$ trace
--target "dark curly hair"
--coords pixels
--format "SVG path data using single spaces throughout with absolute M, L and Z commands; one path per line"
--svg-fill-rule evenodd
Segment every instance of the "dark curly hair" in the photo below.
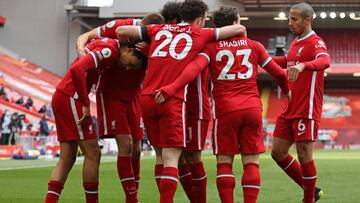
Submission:
M 214 23 L 218 28 L 230 25 L 232 25 L 234 21 L 237 21 L 239 17 L 239 12 L 237 8 L 235 7 L 227 7 L 223 6 L 214 12 L 213 18 L 214 22 Z
M 164 17 L 165 21 L 170 21 L 176 19 L 177 19 L 177 23 L 180 23 L 182 20 L 180 14 L 180 9 L 181 3 L 177 2 L 170 1 L 166 3 L 160 12 L 163 17 Z
M 163 16 L 157 13 L 150 13 L 145 16 L 144 17 L 142 20 L 142 25 L 144 26 L 152 24 L 164 24 L 165 21 L 164 20 Z
M 181 5 L 180 14 L 183 21 L 188 22 L 192 22 L 197 18 L 201 17 L 205 17 L 205 14 L 208 10 L 209 9 L 206 3 L 201 0 L 185 0 Z

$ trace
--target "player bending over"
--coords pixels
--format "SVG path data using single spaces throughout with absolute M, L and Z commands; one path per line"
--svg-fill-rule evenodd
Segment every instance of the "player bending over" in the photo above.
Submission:
M 77 150 L 79 145 L 85 156 L 83 167 L 83 185 L 85 192 L 87 203 L 98 203 L 98 179 L 99 173 L 100 151 L 92 123 L 90 112 L 90 101 L 88 95 L 93 85 L 97 83 L 98 77 L 104 72 L 108 71 L 108 68 L 118 61 L 135 61 L 126 57 L 134 58 L 134 54 L 130 54 L 131 50 L 125 49 L 119 50 L 119 45 L 117 41 L 113 39 L 104 38 L 90 42 L 86 47 L 88 53 L 82 58 L 74 61 L 65 75 L 58 85 L 52 99 L 52 108 L 54 112 L 58 138 L 60 145 L 60 158 L 52 172 L 50 180 L 48 183 L 48 191 L 46 196 L 45 203 L 54 203 L 58 201 L 68 175 L 76 159 Z M 123 64 L 129 67 L 127 64 Z
M 138 188 L 140 179 L 140 167 L 141 141 L 143 138 L 143 134 L 140 128 L 140 108 L 138 102 L 138 95 L 140 90 L 140 86 L 144 78 L 147 66 L 143 64 L 140 68 L 127 70 L 126 67 L 121 67 L 113 68 L 103 74 L 99 82 L 96 94 L 97 96 L 97 107 L 100 137 L 105 138 L 114 137 L 118 146 L 118 152 L 117 169 L 120 181 L 126 196 L 126 202 L 138 202 L 136 192 Z M 116 38 L 116 28 L 126 25 L 134 25 L 138 23 L 142 25 L 163 23 L 163 19 L 161 15 L 154 13 L 146 15 L 140 22 L 134 19 L 117 20 L 112 21 L 89 32 L 84 34 L 78 38 L 78 49 L 83 50 L 82 46 L 84 41 L 98 36 Z M 81 50 L 78 54 L 81 55 Z

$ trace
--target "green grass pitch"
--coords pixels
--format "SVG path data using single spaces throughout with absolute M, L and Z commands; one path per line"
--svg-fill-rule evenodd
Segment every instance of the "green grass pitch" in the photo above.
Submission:
M 315 158 L 318 171 L 318 185 L 325 191 L 325 198 L 319 201 L 326 203 L 353 203 L 360 202 L 360 151 L 332 151 L 320 150 L 315 152 Z M 39 203 L 43 202 L 47 187 L 47 182 L 51 171 L 55 161 L 48 161 L 42 160 L 30 161 L 0 160 L 0 203 Z M 300 203 L 302 198 L 302 192 L 295 183 L 290 180 L 271 159 L 269 153 L 265 153 L 261 158 L 260 166 L 261 170 L 261 187 L 258 203 Z M 124 202 L 124 196 L 122 190 L 121 185 L 117 176 L 115 159 L 111 158 L 101 163 L 100 174 L 99 203 Z M 154 158 L 148 158 L 141 161 L 141 178 L 139 198 L 142 203 L 152 203 L 160 201 L 153 175 Z M 81 164 L 76 164 L 70 174 L 61 196 L 60 203 L 72 203 L 85 202 L 82 186 L 81 171 Z M 209 203 L 215 203 L 220 202 L 218 197 L 215 180 L 216 172 L 216 162 L 214 156 L 210 155 L 204 155 L 204 162 L 206 166 L 208 178 L 207 194 Z M 234 172 L 236 176 L 235 202 L 242 202 L 242 191 L 240 185 L 242 170 L 241 162 L 238 156 L 234 165 Z M 188 202 L 180 184 L 178 184 L 178 188 L 175 199 L 175 203 L 181 203 Z

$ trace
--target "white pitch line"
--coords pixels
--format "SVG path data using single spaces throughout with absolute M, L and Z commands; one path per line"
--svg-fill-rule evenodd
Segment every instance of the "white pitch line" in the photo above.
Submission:
M 0 171 L 14 170 L 27 169 L 42 168 L 51 167 L 55 166 L 57 162 L 54 161 L 52 164 L 48 164 L 35 166 L 22 166 L 16 167 L 0 168 Z M 105 159 L 101 160 L 100 164 L 103 163 L 115 162 L 117 160 L 116 157 L 106 157 Z M 74 165 L 78 165 L 83 163 L 83 157 L 77 159 Z M 151 157 L 142 157 L 141 159 L 143 160 L 153 158 Z M 32 161 L 30 160 L 25 160 L 28 161 Z

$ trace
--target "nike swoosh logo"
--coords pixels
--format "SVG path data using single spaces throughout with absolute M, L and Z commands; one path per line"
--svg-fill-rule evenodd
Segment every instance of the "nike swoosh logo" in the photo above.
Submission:
M 300 132 L 299 131 L 298 136 L 304 134 L 306 132 L 304 131 L 302 132 Z
M 130 195 L 134 194 L 138 191 L 133 191 L 135 192 L 129 192 Z

